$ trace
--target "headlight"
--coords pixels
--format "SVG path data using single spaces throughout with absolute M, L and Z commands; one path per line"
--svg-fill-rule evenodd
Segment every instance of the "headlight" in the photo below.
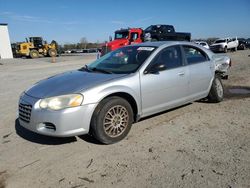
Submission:
M 54 97 L 42 99 L 39 104 L 40 108 L 44 109 L 59 110 L 66 108 L 75 107 L 80 106 L 82 104 L 83 100 L 83 96 L 80 94 L 72 94 L 70 95 L 65 95 Z

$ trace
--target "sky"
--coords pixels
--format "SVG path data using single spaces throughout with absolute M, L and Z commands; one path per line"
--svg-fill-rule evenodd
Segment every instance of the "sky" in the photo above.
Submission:
M 250 0 L 161 0 L 144 0 L 139 1 L 133 0 L 45 0 L 41 1 L 33 0 L 0 0 L 0 23 L 7 23 L 11 42 L 19 42 L 24 41 L 26 37 L 33 36 L 42 36 L 46 41 L 56 40 L 59 44 L 74 43 L 80 42 L 80 39 L 84 37 L 90 42 L 102 42 L 108 40 L 110 35 L 113 36 L 115 30 L 122 28 L 133 27 L 139 27 L 144 29 L 150 25 L 159 24 L 167 24 L 174 25 L 177 32 L 190 32 L 193 39 L 213 37 L 239 37 L 250 38 Z

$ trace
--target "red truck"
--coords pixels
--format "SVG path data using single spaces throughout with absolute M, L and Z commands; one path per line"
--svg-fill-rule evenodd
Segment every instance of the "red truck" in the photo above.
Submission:
M 112 40 L 102 45 L 102 50 L 101 54 L 103 55 L 109 52 L 117 49 L 124 46 L 137 43 L 141 43 L 145 41 L 156 41 L 177 40 L 185 40 L 190 41 L 191 39 L 191 34 L 189 33 L 185 33 L 175 32 L 175 30 L 174 26 L 170 25 L 164 25 L 158 24 L 160 25 L 152 25 L 147 28 L 144 30 L 140 28 L 132 28 L 122 29 L 115 31 L 115 35 L 114 40 Z
M 118 49 L 118 48 L 132 44 L 138 43 L 142 43 L 143 41 L 143 29 L 139 28 L 130 28 L 126 29 L 122 29 L 115 31 L 115 35 L 114 40 L 112 40 L 109 42 L 105 43 L 102 47 L 102 55 L 103 55 L 111 51 Z

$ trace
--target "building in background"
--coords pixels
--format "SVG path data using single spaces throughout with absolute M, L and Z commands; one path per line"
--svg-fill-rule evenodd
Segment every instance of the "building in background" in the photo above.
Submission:
M 8 24 L 6 24 L 0 23 L 0 59 L 4 59 L 13 58 L 13 54 L 12 52 L 10 40 L 9 35 L 8 28 Z

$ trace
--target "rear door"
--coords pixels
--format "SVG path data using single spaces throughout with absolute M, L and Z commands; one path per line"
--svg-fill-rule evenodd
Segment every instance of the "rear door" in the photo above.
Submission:
M 188 90 L 188 76 L 187 66 L 184 66 L 184 64 L 180 46 L 172 46 L 166 48 L 159 52 L 146 69 L 147 73 L 141 73 L 140 80 L 141 78 L 141 90 L 142 106 L 142 110 L 143 116 L 145 116 L 168 109 L 179 105 L 185 103 Z M 164 65 L 166 68 L 158 71 L 149 72 L 154 69 L 154 67 L 159 67 L 159 65 Z
M 206 97 L 209 91 L 212 80 L 214 75 L 213 66 L 213 65 L 206 53 L 200 49 L 192 46 L 183 46 L 183 50 L 185 58 L 189 73 L 189 80 L 188 95 L 190 100 L 193 100 L 201 98 Z

